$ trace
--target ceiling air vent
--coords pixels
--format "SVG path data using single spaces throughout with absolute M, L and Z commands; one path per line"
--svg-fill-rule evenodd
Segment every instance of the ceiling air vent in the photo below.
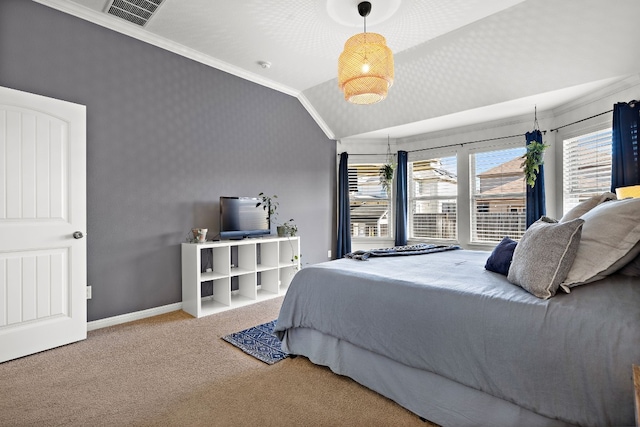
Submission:
M 163 1 L 164 0 L 111 0 L 107 9 L 107 13 L 115 16 L 140 26 L 144 26 L 157 10 Z

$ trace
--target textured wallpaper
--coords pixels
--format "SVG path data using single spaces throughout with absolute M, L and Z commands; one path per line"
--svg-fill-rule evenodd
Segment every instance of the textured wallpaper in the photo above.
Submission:
M 261 192 L 279 195 L 281 218 L 294 218 L 298 224 L 304 264 L 327 261 L 327 251 L 333 248 L 336 149 L 296 98 L 272 90 L 35 3 L 18 0 L 0 1 L 0 85 L 81 104 L 87 105 L 87 142 L 88 284 L 93 286 L 93 297 L 88 302 L 88 321 L 181 302 L 181 274 L 180 245 L 192 227 L 209 228 L 214 235 L 218 230 L 218 197 L 223 195 L 254 196 Z

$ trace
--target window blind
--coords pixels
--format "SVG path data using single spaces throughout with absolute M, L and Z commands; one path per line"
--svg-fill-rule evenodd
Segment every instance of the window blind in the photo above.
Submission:
M 471 242 L 499 242 L 503 237 L 508 236 L 513 239 L 519 239 L 523 234 L 526 228 L 526 189 L 521 157 L 526 151 L 524 146 L 483 152 L 470 153 L 470 172 L 471 220 L 472 224 L 471 237 Z
M 348 169 L 349 177 L 349 191 L 351 226 L 351 237 L 390 237 L 389 230 L 391 222 L 390 196 L 382 186 L 380 182 L 379 172 L 383 165 L 384 164 L 350 164 Z
M 409 225 L 411 238 L 422 239 L 420 238 L 457 240 L 457 157 L 453 156 L 416 161 L 411 163 L 409 172 L 410 180 L 410 210 Z
M 609 191 L 611 186 L 612 144 L 612 131 L 610 128 L 564 140 L 563 145 L 563 208 L 564 214 L 581 202 L 593 196 Z

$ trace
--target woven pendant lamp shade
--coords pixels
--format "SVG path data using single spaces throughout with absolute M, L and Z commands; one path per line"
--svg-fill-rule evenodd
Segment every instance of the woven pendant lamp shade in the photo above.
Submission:
M 346 100 L 355 104 L 371 104 L 379 102 L 386 98 L 388 92 L 388 88 L 392 86 L 394 78 L 394 64 L 392 51 L 386 46 L 386 39 L 379 34 L 365 32 L 353 36 L 346 41 L 344 49 L 338 60 L 338 85 L 343 92 Z

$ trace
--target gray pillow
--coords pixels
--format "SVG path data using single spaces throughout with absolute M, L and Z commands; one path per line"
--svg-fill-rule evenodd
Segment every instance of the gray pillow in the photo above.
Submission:
M 616 194 L 611 192 L 607 192 L 600 195 L 594 196 L 580 203 L 573 208 L 564 215 L 558 222 L 566 222 L 573 219 L 580 217 L 586 213 L 600 204 L 608 201 L 617 199 Z
M 581 217 L 585 221 L 582 232 L 582 237 L 574 263 L 561 286 L 564 291 L 569 292 L 570 288 L 599 280 L 615 272 L 633 259 L 640 251 L 640 203 L 640 199 L 623 199 L 600 204 Z
M 527 229 L 515 248 L 512 261 L 507 278 L 510 282 L 519 286 L 539 298 L 546 299 L 554 296 L 559 286 L 564 280 L 572 265 L 577 252 L 584 220 L 579 218 L 561 223 L 547 217 L 543 216 Z

